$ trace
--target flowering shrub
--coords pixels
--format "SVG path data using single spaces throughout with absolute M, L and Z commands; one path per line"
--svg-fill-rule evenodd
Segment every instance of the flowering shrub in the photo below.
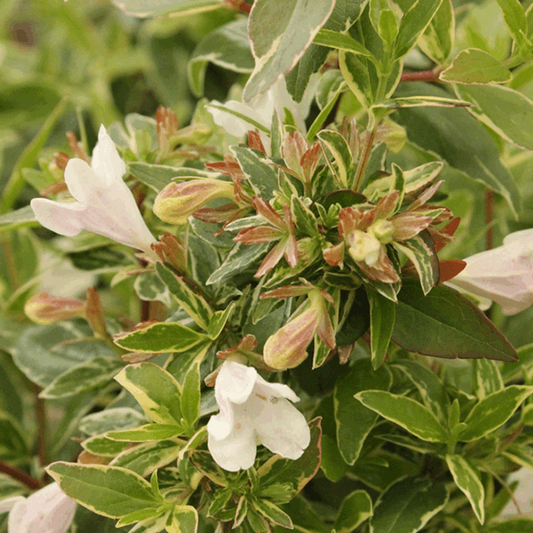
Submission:
M 512 533 L 533 531 L 533 518 L 520 515 L 513 472 L 533 465 L 531 444 L 533 377 L 531 220 L 529 216 L 533 110 L 531 82 L 533 19 L 518 0 L 491 0 L 470 4 L 446 0 L 165 0 L 117 0 L 111 4 L 31 0 L 42 17 L 35 23 L 44 37 L 31 60 L 7 38 L 0 59 L 20 66 L 19 77 L 6 75 L 9 99 L 0 90 L 0 119 L 13 102 L 20 117 L 0 131 L 20 155 L 5 183 L 0 218 L 0 533 L 109 532 L 120 526 L 133 533 L 309 532 L 438 533 Z M 486 314 L 479 298 L 497 303 Z M 26 11 L 13 8 L 13 25 Z M 15 134 L 34 139 L 24 148 Z

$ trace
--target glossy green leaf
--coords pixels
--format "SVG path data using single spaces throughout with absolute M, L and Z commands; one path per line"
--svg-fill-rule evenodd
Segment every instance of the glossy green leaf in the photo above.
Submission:
M 439 78 L 444 81 L 465 84 L 476 84 L 503 83 L 511 80 L 512 74 L 508 68 L 507 68 L 491 55 L 479 49 L 473 48 L 469 48 L 460 52 L 449 67 L 440 73 Z
M 505 520 L 499 521 L 495 523 L 491 524 L 487 531 L 490 533 L 533 533 L 533 519 L 528 517 L 517 517 Z
M 290 516 L 279 508 L 278 506 L 268 500 L 257 499 L 254 503 L 255 509 L 272 523 L 288 529 L 293 529 L 293 524 Z
M 192 289 L 183 278 L 175 274 L 170 268 L 158 263 L 156 266 L 157 272 L 163 282 L 168 288 L 171 293 L 176 299 L 180 305 L 187 313 L 202 329 L 207 330 L 209 326 L 209 322 L 213 311 L 209 305 L 202 296 Z
M 165 528 L 168 533 L 197 533 L 198 529 L 198 514 L 196 509 L 189 505 L 176 505 L 167 521 L 166 528 Z
M 153 493 L 152 488 L 148 482 L 137 474 L 122 468 L 97 465 L 85 465 L 57 462 L 51 464 L 46 470 L 68 496 L 95 512 L 113 518 L 119 518 L 132 512 L 144 509 L 159 507 L 163 502 Z
M 248 73 L 254 70 L 254 60 L 250 48 L 250 44 L 246 30 L 247 22 L 246 18 L 241 18 L 219 27 L 210 33 L 198 43 L 188 63 L 189 84 L 194 95 L 198 97 L 202 96 L 204 88 L 205 74 L 209 62 L 228 70 L 240 73 Z
M 165 186 L 172 182 L 173 178 L 178 177 L 178 169 L 171 166 L 145 163 L 145 162 L 136 161 L 128 163 L 128 170 L 133 176 L 156 192 L 160 192 Z
M 348 464 L 353 464 L 358 458 L 365 440 L 375 423 L 378 417 L 376 413 L 364 406 L 354 398 L 355 394 L 367 390 L 389 390 L 393 379 L 387 368 L 383 367 L 374 372 L 369 360 L 360 360 L 355 362 L 348 372 L 337 380 L 334 392 L 335 419 L 337 427 L 337 441 L 341 455 Z
M 136 428 L 125 430 L 108 432 L 105 437 L 116 441 L 134 442 L 157 441 L 170 439 L 183 433 L 183 430 L 181 426 L 168 424 L 149 424 Z
M 102 435 L 96 435 L 82 442 L 81 444 L 84 449 L 93 454 L 105 457 L 114 457 L 125 450 L 131 445 L 127 442 L 120 442 L 111 440 Z
M 121 9 L 128 15 L 142 18 L 149 17 L 158 17 L 171 14 L 175 15 L 185 15 L 189 16 L 194 14 L 219 8 L 222 4 L 221 0 L 159 0 L 156 4 L 151 0 L 113 0 L 114 4 Z
M 56 377 L 40 394 L 40 398 L 51 399 L 56 399 L 70 396 L 102 387 L 109 383 L 118 372 L 125 365 L 118 359 L 107 357 L 95 357 L 68 370 Z
M 402 289 L 400 293 L 396 321 L 392 337 L 393 341 L 409 351 L 446 358 L 485 358 L 509 361 L 516 360 L 516 352 L 507 340 L 484 315 L 477 306 L 453 289 L 443 285 L 437 286 L 425 297 L 416 280 L 404 279 Z
M 519 92 L 504 86 L 459 86 L 455 89 L 460 97 L 474 104 L 469 110 L 475 117 L 508 141 L 524 149 L 533 150 L 533 133 L 531 129 L 531 122 L 533 118 L 533 101 Z
M 155 272 L 147 272 L 137 275 L 134 284 L 135 291 L 139 299 L 146 301 L 161 301 L 165 306 L 170 307 L 171 303 L 170 294 L 167 288 Z
M 399 109 L 395 114 L 395 119 L 406 128 L 408 137 L 413 142 L 425 149 L 436 153 L 452 167 L 463 173 L 466 177 L 482 183 L 505 198 L 514 213 L 518 213 L 521 208 L 520 194 L 509 171 L 500 161 L 496 145 L 483 126 L 464 109 L 427 108 L 419 108 Z M 415 87 L 408 84 L 402 84 L 395 93 L 395 97 L 420 96 L 450 97 L 449 93 L 440 88 L 422 83 L 417 83 Z
M 371 533 L 414 533 L 421 530 L 430 519 L 443 509 L 447 502 L 449 494 L 444 484 L 429 479 L 413 478 L 407 478 L 392 485 L 381 495 L 374 510 L 374 514 L 371 520 Z
M 317 34 L 313 40 L 314 44 L 317 44 L 361 55 L 375 61 L 373 54 L 362 44 L 349 35 L 335 31 L 325 29 L 321 29 Z
M 519 0 L 497 0 L 503 14 L 503 18 L 506 25 L 514 40 L 520 43 L 524 42 L 528 31 L 525 11 Z
M 358 526 L 371 517 L 373 512 L 372 507 L 372 500 L 366 491 L 362 490 L 356 490 L 345 497 L 341 505 L 336 518 L 334 528 L 337 533 L 349 533 L 355 530 Z
M 473 361 L 474 392 L 479 399 L 482 399 L 491 394 L 504 388 L 504 384 L 498 365 L 495 361 L 484 359 L 481 359 Z
M 206 342 L 208 338 L 204 335 L 193 330 L 177 322 L 157 322 L 149 325 L 141 329 L 130 332 L 123 333 L 114 339 L 115 344 L 126 350 L 147 353 L 184 352 L 201 343 Z
M 113 430 L 130 429 L 138 426 L 147 421 L 141 412 L 129 407 L 117 407 L 115 408 L 108 408 L 98 412 L 90 414 L 81 419 L 79 426 L 79 430 L 91 436 L 99 435 Z
M 367 289 L 367 294 L 370 306 L 370 318 L 371 322 L 370 329 L 370 336 L 371 359 L 373 368 L 376 369 L 382 365 L 386 357 L 392 334 L 396 317 L 396 312 L 397 304 L 379 294 L 371 289 Z
M 423 440 L 431 442 L 446 442 L 448 438 L 447 431 L 437 419 L 434 414 L 421 404 L 411 398 L 394 394 L 384 391 L 367 390 L 356 394 L 355 398 L 359 400 L 364 406 L 374 411 L 388 420 L 396 424 Z
M 504 424 L 513 414 L 523 401 L 533 393 L 533 387 L 513 385 L 502 390 L 497 391 L 487 396 L 476 404 L 465 420 L 466 428 L 459 434 L 459 441 L 468 442 L 476 440 L 492 432 Z
M 334 0 L 325 0 L 318 3 L 307 0 L 256 0 L 250 15 L 248 28 L 255 62 L 255 68 L 245 88 L 244 95 L 245 100 L 249 101 L 255 96 L 267 90 L 284 74 L 293 68 L 309 46 L 316 34 L 328 19 L 335 5 Z
M 116 381 L 129 391 L 139 403 L 148 417 L 159 424 L 181 425 L 182 414 L 180 408 L 181 387 L 172 375 L 157 365 L 149 363 L 141 363 L 133 365 L 129 365 L 115 377 Z
M 209 338 L 214 340 L 218 338 L 221 334 L 224 329 L 229 318 L 232 313 L 235 306 L 235 302 L 231 302 L 224 310 L 217 311 L 211 316 L 207 334 Z
M 479 475 L 469 462 L 460 455 L 447 455 L 445 459 L 456 484 L 468 499 L 480 523 L 484 524 L 485 506 L 485 494 L 483 485 L 479 479 Z
M 443 1 L 417 44 L 427 56 L 431 58 L 436 64 L 444 64 L 452 51 L 455 33 L 455 26 L 454 7 L 451 0 L 443 0 Z
M 230 149 L 238 162 L 241 168 L 257 195 L 268 201 L 273 197 L 274 191 L 279 189 L 277 171 L 262 158 L 252 149 L 241 146 L 235 146 Z
M 185 423 L 190 427 L 194 427 L 200 415 L 201 393 L 200 366 L 197 362 L 189 368 L 184 381 L 181 399 L 181 412 Z
M 351 183 L 353 170 L 353 160 L 351 152 L 347 142 L 343 136 L 338 132 L 330 130 L 322 130 L 317 135 L 324 148 L 332 155 L 335 163 L 335 168 L 330 164 L 333 173 L 337 180 L 337 182 L 341 188 L 348 188 Z

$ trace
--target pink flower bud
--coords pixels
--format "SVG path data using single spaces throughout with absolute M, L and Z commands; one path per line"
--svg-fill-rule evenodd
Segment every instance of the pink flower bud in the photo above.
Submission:
M 44 325 L 51 324 L 59 321 L 66 320 L 76 317 L 85 317 L 85 306 L 84 302 L 76 299 L 55 297 L 45 293 L 38 293 L 27 300 L 24 309 L 26 315 L 35 323 Z
M 155 214 L 162 220 L 168 223 L 175 224 L 185 224 L 188 217 L 211 201 L 220 198 L 226 198 L 235 201 L 234 185 L 231 183 L 212 178 L 205 178 L 179 183 L 172 183 L 166 186 L 156 197 L 153 208 Z

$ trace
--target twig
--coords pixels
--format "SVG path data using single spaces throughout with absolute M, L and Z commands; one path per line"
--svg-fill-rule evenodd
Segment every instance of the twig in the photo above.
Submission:
M 30 476 L 24 472 L 16 468 L 10 466 L 6 464 L 2 461 L 0 461 L 0 472 L 3 473 L 20 482 L 30 489 L 34 490 L 42 487 L 42 483 L 36 479 Z
M 402 73 L 400 80 L 402 82 L 423 81 L 427 81 L 431 82 L 433 81 L 437 81 L 440 73 L 440 71 L 429 70 L 429 71 L 410 72 L 406 72 Z
M 36 403 L 36 419 L 38 431 L 38 439 L 37 443 L 38 451 L 38 457 L 40 466 L 43 467 L 47 465 L 46 440 L 46 416 L 44 402 L 39 396 L 41 389 L 38 385 L 33 384 Z

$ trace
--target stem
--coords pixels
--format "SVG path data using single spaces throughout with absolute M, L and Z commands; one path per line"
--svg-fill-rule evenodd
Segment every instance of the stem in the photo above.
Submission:
M 225 0 L 225 4 L 229 7 L 233 9 L 235 9 L 242 12 L 246 14 L 249 14 L 251 10 L 252 6 L 243 0 Z
M 2 461 L 0 461 L 0 473 L 3 473 L 20 482 L 30 489 L 34 490 L 42 487 L 42 483 L 36 479 L 30 476 L 24 472 L 16 468 L 12 467 L 8 465 Z
M 373 127 L 369 135 L 361 158 L 360 158 L 356 173 L 354 190 L 357 192 L 359 187 L 371 154 L 373 144 L 377 130 L 378 124 L 376 123 Z
M 485 191 L 485 222 L 488 226 L 485 241 L 485 247 L 487 251 L 493 248 L 493 243 L 494 233 L 493 229 L 494 213 L 494 198 L 493 191 L 487 188 Z M 485 315 L 490 319 L 492 318 L 492 307 L 491 307 L 485 311 Z
M 37 443 L 38 449 L 38 457 L 40 466 L 43 467 L 47 465 L 46 438 L 46 417 L 44 401 L 39 396 L 41 389 L 38 385 L 34 384 L 33 386 L 36 400 L 36 419 L 38 431 L 38 439 Z
M 405 72 L 401 74 L 400 82 L 425 81 L 434 82 L 432 81 L 437 81 L 440 73 L 439 69 L 438 71 L 428 70 L 430 71 L 409 72 Z

